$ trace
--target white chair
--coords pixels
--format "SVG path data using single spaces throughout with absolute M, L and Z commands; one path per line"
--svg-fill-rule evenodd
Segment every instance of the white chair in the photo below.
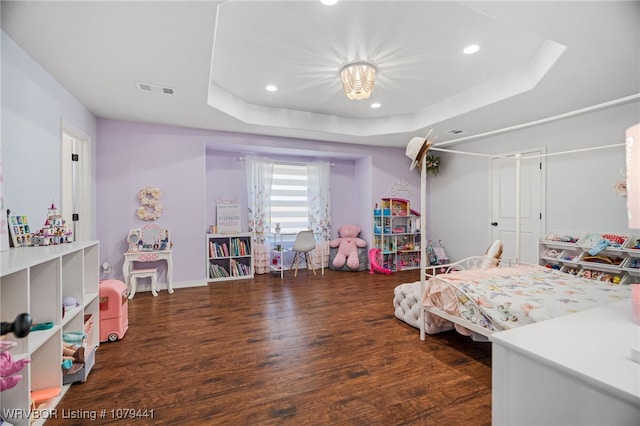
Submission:
M 313 231 L 308 230 L 298 232 L 292 249 L 295 253 L 290 269 L 292 269 L 295 262 L 295 268 L 294 277 L 297 276 L 299 260 L 303 255 L 308 269 L 310 264 L 315 276 L 316 274 L 315 267 L 312 261 L 309 260 L 309 252 L 315 249 L 316 244 Z
M 154 297 L 158 295 L 156 287 L 157 283 L 157 268 L 149 268 L 147 269 L 135 269 L 131 271 L 129 280 L 130 282 L 129 295 L 128 299 L 132 299 L 135 295 L 137 287 L 137 280 L 140 278 L 151 278 L 151 290 Z

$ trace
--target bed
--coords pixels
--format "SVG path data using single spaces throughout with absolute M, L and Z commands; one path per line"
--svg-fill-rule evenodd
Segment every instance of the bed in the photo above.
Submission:
M 425 334 L 433 334 L 454 328 L 461 333 L 486 340 L 492 333 L 564 315 L 630 297 L 631 290 L 629 285 L 613 284 L 572 275 L 537 265 L 513 264 L 501 261 L 486 266 L 487 256 L 473 257 L 448 265 L 427 266 L 427 256 L 424 249 L 421 254 L 421 282 L 402 284 L 395 289 L 396 317 L 411 324 L 416 308 L 419 313 L 417 320 L 421 340 L 425 340 Z M 433 146 L 428 133 L 419 151 L 414 149 L 414 138 L 408 143 L 406 155 L 412 160 L 410 170 L 420 161 L 421 167 L 420 193 L 421 211 L 427 211 L 426 196 L 426 154 L 429 150 L 492 158 L 513 158 L 515 162 L 515 257 L 520 260 L 521 202 L 521 160 L 625 145 L 621 144 L 523 157 L 520 153 L 513 155 L 494 155 L 450 150 Z M 421 247 L 426 247 L 426 221 L 421 221 Z M 411 303 L 414 298 L 420 302 Z
M 423 341 L 426 334 L 434 334 L 454 328 L 460 333 L 481 340 L 495 332 L 509 329 L 584 310 L 630 297 L 631 289 L 626 285 L 615 284 L 579 277 L 536 265 L 504 262 L 484 268 L 478 266 L 486 257 L 477 258 L 468 258 L 452 264 L 427 268 L 425 285 L 420 302 L 424 319 L 422 324 L 418 323 Z
M 395 287 L 393 303 L 394 307 L 394 315 L 399 319 L 416 328 L 421 329 L 420 323 L 420 319 L 422 315 L 422 305 L 421 301 L 423 292 L 422 288 L 424 284 L 420 281 L 401 284 Z M 501 240 L 495 240 L 487 249 L 482 256 L 478 256 L 466 259 L 455 264 L 460 266 L 444 265 L 437 265 L 428 267 L 433 274 L 438 270 L 443 271 L 443 268 L 454 269 L 458 267 L 462 267 L 478 269 L 484 269 L 493 266 L 497 266 L 502 256 L 503 244 Z M 452 329 L 451 325 L 446 329 Z

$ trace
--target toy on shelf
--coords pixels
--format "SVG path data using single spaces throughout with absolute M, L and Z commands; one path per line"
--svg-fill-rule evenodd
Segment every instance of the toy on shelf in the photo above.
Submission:
M 30 363 L 30 359 L 24 358 L 14 359 L 9 350 L 16 346 L 16 342 L 4 340 L 0 340 L 0 392 L 13 388 L 22 380 L 23 376 L 19 373 L 26 365 Z M 4 335 L 12 332 L 16 337 L 21 338 L 25 337 L 30 333 L 32 321 L 31 316 L 27 313 L 22 313 L 17 316 L 13 322 L 2 322 L 1 325 L 0 335 Z
M 17 215 L 9 213 L 9 228 L 11 236 L 11 241 L 14 247 L 27 246 L 31 244 L 32 235 L 28 221 L 27 215 Z
M 52 202 L 48 210 L 47 218 L 43 227 L 31 236 L 31 243 L 35 246 L 44 246 L 61 244 L 73 242 L 72 233 L 69 226 L 59 213 L 54 203 Z
M 410 215 L 421 216 L 418 212 L 410 208 L 410 201 L 402 198 L 390 197 L 392 198 L 384 198 L 381 200 L 382 204 L 382 211 L 384 216 L 406 216 Z

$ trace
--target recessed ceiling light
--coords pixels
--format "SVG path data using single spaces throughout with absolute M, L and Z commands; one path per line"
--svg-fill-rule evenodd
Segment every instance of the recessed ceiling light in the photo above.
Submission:
M 453 130 L 449 130 L 448 133 L 453 134 L 458 134 L 463 133 L 463 130 L 455 129 L 451 129 Z
M 371 108 L 376 109 L 381 107 L 381 104 L 376 102 L 377 103 L 372 103 L 370 106 Z
M 274 85 L 270 85 L 272 84 L 268 85 L 265 88 L 267 91 L 274 92 L 278 90 L 278 88 Z
M 473 44 L 471 45 L 470 45 L 465 48 L 464 47 L 463 53 L 469 55 L 467 54 L 472 54 L 477 52 L 480 48 L 478 45 Z
M 328 6 L 334 5 L 340 0 L 321 0 L 321 3 Z

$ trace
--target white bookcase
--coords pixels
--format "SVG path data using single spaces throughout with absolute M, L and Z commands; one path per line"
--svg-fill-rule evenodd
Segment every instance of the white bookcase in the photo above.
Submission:
M 95 359 L 95 351 L 99 344 L 99 242 L 75 242 L 60 245 L 40 247 L 17 247 L 0 253 L 0 319 L 4 322 L 12 322 L 19 313 L 30 313 L 33 324 L 52 323 L 53 327 L 43 330 L 32 331 L 26 338 L 17 338 L 11 333 L 4 336 L 5 340 L 13 340 L 18 344 L 9 351 L 14 359 L 28 358 L 32 361 L 18 373 L 24 377 L 16 386 L 1 393 L 0 404 L 5 420 L 15 425 L 29 425 L 30 392 L 52 388 L 60 388 L 60 394 L 46 402 L 46 409 L 52 409 L 60 400 L 70 385 L 63 385 L 62 354 L 63 332 L 85 332 L 88 321 L 93 324 L 83 344 L 85 348 L 85 364 L 82 382 L 86 379 Z M 63 298 L 68 296 L 75 298 L 79 305 L 71 309 L 63 310 Z M 6 414 L 11 410 L 18 415 L 14 418 L 7 418 Z M 39 418 L 32 424 L 43 424 L 45 419 Z
M 206 250 L 207 256 L 206 271 L 209 282 L 244 279 L 253 278 L 254 274 L 252 238 L 252 234 L 248 232 L 247 233 L 229 234 L 207 234 L 206 239 Z

